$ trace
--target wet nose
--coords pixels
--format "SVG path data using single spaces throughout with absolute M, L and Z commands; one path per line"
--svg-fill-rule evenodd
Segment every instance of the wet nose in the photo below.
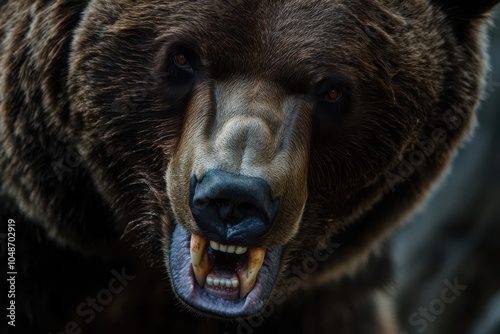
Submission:
M 220 170 L 211 170 L 205 174 L 201 180 L 197 180 L 196 176 L 191 177 L 190 192 L 190 206 L 192 214 L 200 228 L 206 232 L 206 236 L 213 240 L 227 244 L 245 245 L 256 243 L 271 227 L 279 206 L 279 199 L 272 199 L 272 191 L 270 186 L 264 179 L 233 174 Z

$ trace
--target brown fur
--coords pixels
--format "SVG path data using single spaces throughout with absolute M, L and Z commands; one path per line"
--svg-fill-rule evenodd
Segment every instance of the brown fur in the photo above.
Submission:
M 193 221 L 188 204 L 189 178 L 215 168 L 265 179 L 282 202 L 275 224 L 257 246 L 285 246 L 280 276 L 274 291 L 291 290 L 286 274 L 314 249 L 340 244 L 334 255 L 318 264 L 319 268 L 298 283 L 309 289 L 290 292 L 289 300 L 260 328 L 272 332 L 283 317 L 295 316 L 293 330 L 317 334 L 337 327 L 339 333 L 365 333 L 367 328 L 387 327 L 381 312 L 375 312 L 378 295 L 390 278 L 384 239 L 423 198 L 440 176 L 473 123 L 485 68 L 482 40 L 486 14 L 497 1 L 464 2 L 450 9 L 447 1 L 146 1 L 14 1 L 0 3 L 0 191 L 2 219 L 16 213 L 39 225 L 58 243 L 88 254 L 121 253 L 120 239 L 132 242 L 153 265 L 163 270 L 174 219 L 190 231 L 202 233 Z M 326 122 L 317 110 L 317 83 L 328 76 L 349 84 L 349 101 L 339 120 Z M 202 69 L 184 91 L 163 76 L 170 51 L 178 43 L 195 50 Z M 432 139 L 437 128 L 447 137 L 407 175 L 403 169 L 424 140 Z M 216 332 L 223 327 L 222 323 L 212 322 Z M 53 168 L 62 159 L 64 169 Z M 198 317 L 183 315 L 191 322 Z

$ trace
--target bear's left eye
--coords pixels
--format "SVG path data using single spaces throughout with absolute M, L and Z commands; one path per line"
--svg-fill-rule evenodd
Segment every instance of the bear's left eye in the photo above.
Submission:
M 350 96 L 351 86 L 351 80 L 336 77 L 334 78 L 328 78 L 319 82 L 314 88 L 314 93 L 316 101 L 314 109 L 314 115 L 315 121 L 322 134 L 330 134 L 332 127 L 339 123 L 351 108 L 351 100 Z
M 192 72 L 193 70 L 187 55 L 183 52 L 178 52 L 173 55 L 173 60 L 176 66 L 181 69 L 187 71 Z
M 328 102 L 336 103 L 341 101 L 343 97 L 343 93 L 339 90 L 335 88 L 333 88 L 326 93 L 324 97 Z

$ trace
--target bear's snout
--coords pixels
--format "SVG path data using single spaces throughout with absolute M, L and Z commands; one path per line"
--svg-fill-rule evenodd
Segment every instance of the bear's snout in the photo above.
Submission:
M 276 216 L 279 206 L 279 198 L 272 199 L 272 190 L 268 182 L 261 178 L 233 174 L 220 170 L 211 170 L 200 180 L 193 176 L 190 183 L 190 206 L 192 214 L 200 228 L 213 240 L 228 244 L 255 244 L 265 234 L 269 231 Z

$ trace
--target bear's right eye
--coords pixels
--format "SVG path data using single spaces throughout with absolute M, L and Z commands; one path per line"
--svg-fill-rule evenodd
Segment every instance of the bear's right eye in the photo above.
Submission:
M 187 71 L 192 72 L 193 70 L 187 56 L 184 52 L 178 52 L 173 55 L 173 60 L 176 66 L 181 69 Z
M 325 99 L 329 102 L 336 103 L 341 101 L 343 97 L 343 95 L 341 91 L 337 89 L 331 89 L 330 91 L 325 94 Z

